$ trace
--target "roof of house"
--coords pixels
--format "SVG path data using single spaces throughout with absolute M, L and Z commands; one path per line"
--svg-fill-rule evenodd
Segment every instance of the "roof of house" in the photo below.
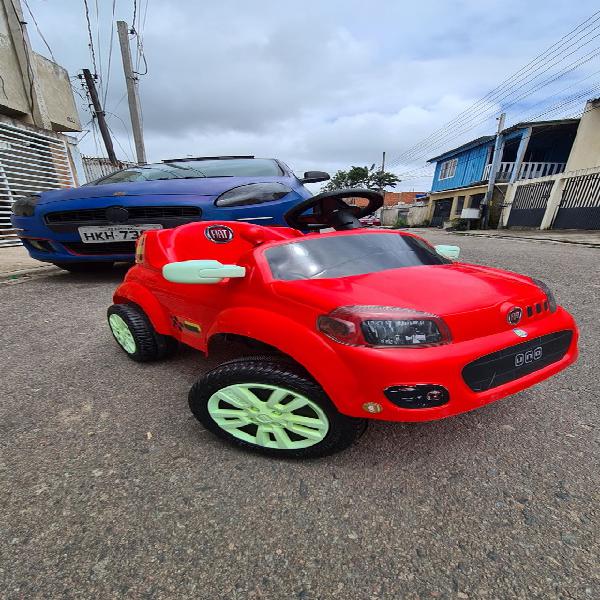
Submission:
M 427 160 L 428 163 L 435 162 L 442 158 L 459 152 L 464 151 L 491 141 L 495 139 L 495 135 L 490 136 L 483 136 L 471 141 L 464 144 L 460 146 L 447 151 L 437 156 Z
M 557 126 L 572 124 L 577 124 L 580 118 L 572 118 L 570 119 L 561 119 L 541 121 L 530 121 L 517 123 L 503 130 L 502 133 L 505 134 L 519 129 L 544 126 L 544 127 Z M 495 135 L 483 136 L 447 151 L 437 156 L 427 160 L 428 163 L 436 162 L 443 158 L 453 155 L 490 142 L 495 139 Z

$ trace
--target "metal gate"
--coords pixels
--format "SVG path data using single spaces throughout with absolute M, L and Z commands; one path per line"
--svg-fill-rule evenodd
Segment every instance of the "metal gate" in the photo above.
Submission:
M 4 122 L 0 122 L 0 247 L 17 245 L 21 243 L 10 223 L 11 207 L 15 199 L 23 194 L 41 192 L 46 190 L 73 186 L 73 177 L 67 147 L 63 140 L 29 129 L 19 128 Z
M 507 225 L 510 227 L 539 227 L 545 214 L 547 203 L 551 193 L 554 184 L 553 180 L 517 186 Z
M 600 173 L 567 178 L 558 211 L 552 227 L 556 229 L 600 229 Z

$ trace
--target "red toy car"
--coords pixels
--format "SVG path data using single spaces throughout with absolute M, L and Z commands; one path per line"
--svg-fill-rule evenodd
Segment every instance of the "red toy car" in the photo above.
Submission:
M 265 227 L 241 222 L 199 222 L 168 230 L 147 231 L 138 242 L 136 263 L 116 291 L 108 315 L 111 330 L 123 350 L 134 360 L 145 361 L 167 356 L 181 342 L 208 354 L 212 341 L 222 336 L 259 344 L 267 350 L 264 356 L 247 356 L 223 364 L 201 377 L 188 394 L 191 410 L 207 429 L 235 444 L 277 456 L 315 458 L 347 447 L 364 432 L 368 418 L 395 421 L 429 421 L 472 410 L 538 383 L 576 361 L 578 332 L 572 317 L 556 303 L 548 287 L 525 276 L 486 267 L 453 262 L 442 254 L 457 254 L 457 247 L 435 247 L 406 231 L 361 229 L 358 219 L 382 205 L 379 193 L 360 192 L 370 200 L 368 208 L 348 207 L 342 197 L 357 196 L 357 190 L 321 194 L 301 203 L 285 216 L 290 228 Z M 301 233 L 326 227 L 338 229 L 332 233 Z

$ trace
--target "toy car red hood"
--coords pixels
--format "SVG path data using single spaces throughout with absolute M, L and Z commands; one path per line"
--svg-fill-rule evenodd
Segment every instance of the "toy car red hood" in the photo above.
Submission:
M 318 279 L 287 281 L 278 281 L 273 284 L 277 293 L 289 299 L 312 305 L 325 312 L 349 305 L 396 306 L 434 314 L 443 317 L 451 328 L 460 332 L 460 339 L 466 339 L 507 330 L 506 313 L 516 305 L 523 307 L 545 301 L 545 295 L 529 278 L 504 271 L 473 265 L 455 263 L 446 265 L 407 267 L 379 272 L 333 279 Z M 478 313 L 477 328 L 469 328 L 469 313 Z M 486 320 L 486 331 L 482 331 L 482 322 Z M 481 318 L 486 312 L 487 320 Z

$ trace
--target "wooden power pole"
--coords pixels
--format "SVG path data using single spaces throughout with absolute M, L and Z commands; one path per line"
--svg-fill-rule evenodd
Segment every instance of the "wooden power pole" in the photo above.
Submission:
M 497 132 L 490 169 L 488 185 L 482 204 L 483 210 L 481 224 L 483 230 L 488 228 L 490 206 L 492 200 L 496 178 L 496 174 L 501 161 L 502 139 L 501 133 L 504 128 L 506 114 L 502 113 L 499 118 Z
M 117 21 L 117 28 L 127 89 L 129 109 L 134 141 L 136 149 L 137 162 L 141 164 L 147 163 L 143 136 L 139 94 L 138 85 L 138 79 L 133 70 L 131 55 L 128 36 L 128 26 L 126 22 L 122 21 Z
M 89 69 L 83 69 L 83 75 L 87 86 L 99 127 L 106 149 L 109 160 L 113 165 L 118 166 L 119 162 L 116 157 L 113 146 L 111 137 L 105 119 L 105 114 L 100 103 L 96 88 L 94 79 Z

